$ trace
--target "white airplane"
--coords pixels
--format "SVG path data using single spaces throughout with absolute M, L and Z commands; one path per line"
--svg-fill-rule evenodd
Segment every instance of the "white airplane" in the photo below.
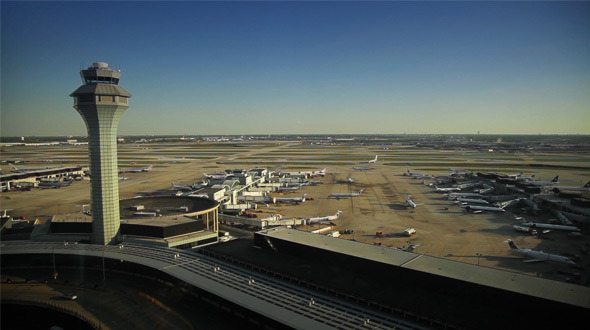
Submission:
M 357 167 L 353 166 L 353 169 L 356 170 L 361 171 L 365 171 L 372 170 L 372 168 L 370 167 Z
M 171 184 L 173 189 L 177 191 L 191 191 L 196 190 L 191 186 L 186 186 L 176 185 L 172 182 Z
M 487 201 L 480 199 L 476 199 L 464 198 L 458 197 L 460 198 L 456 198 L 456 201 L 469 203 L 482 204 L 488 205 L 489 204 Z
M 518 174 L 511 174 L 505 175 L 510 178 L 516 179 L 520 177 L 525 173 L 521 172 Z
M 353 178 L 349 177 L 345 180 L 338 180 L 337 183 L 342 183 L 351 184 L 355 182 L 355 180 Z
M 294 203 L 305 202 L 306 198 L 306 194 L 302 195 L 304 196 L 298 197 L 289 198 L 285 197 L 276 197 L 275 199 L 276 203 Z
M 408 199 L 406 201 L 406 205 L 410 207 L 415 208 L 420 205 L 423 205 L 423 203 L 417 204 L 410 198 L 412 196 L 408 196 Z
M 520 225 L 533 228 L 552 229 L 559 230 L 572 231 L 579 232 L 581 231 L 578 227 L 565 225 L 560 225 L 550 224 L 540 223 L 528 222 L 524 222 Z
M 512 240 L 508 239 L 507 242 L 511 248 L 513 252 L 521 255 L 528 259 L 524 260 L 524 262 L 532 262 L 547 261 L 575 265 L 576 263 L 568 257 L 552 254 L 547 253 L 526 248 L 527 249 L 518 248 Z
M 310 177 L 325 176 L 326 169 L 324 168 L 323 170 L 319 171 L 312 171 L 312 174 L 311 172 Z
M 319 180 L 308 180 L 307 183 L 309 183 L 311 185 L 323 184 L 323 182 Z
M 517 225 L 513 225 L 513 229 L 516 231 L 521 232 L 528 233 L 532 235 L 536 235 L 537 233 L 537 231 L 529 227 Z
M 458 191 L 462 190 L 460 188 L 452 187 L 444 188 L 440 188 L 435 185 L 434 184 L 435 191 L 438 192 L 444 193 L 445 192 L 451 192 Z
M 293 192 L 299 189 L 300 187 L 301 186 L 298 186 L 294 187 L 279 187 L 277 191 L 280 192 Z
M 590 190 L 590 181 L 588 181 L 584 186 L 578 187 L 574 187 L 558 186 L 554 187 L 553 190 L 555 193 L 559 193 L 561 190 L 576 191 L 585 191 Z
M 461 207 L 465 208 L 468 211 L 474 211 L 474 214 L 476 211 L 480 211 L 479 214 L 482 211 L 499 212 L 505 212 L 505 210 L 503 208 L 499 207 L 481 206 L 471 205 L 462 205 Z
M 120 168 L 119 173 L 134 173 L 147 172 L 151 170 L 152 166 L 150 164 L 150 166 L 142 168 L 136 169 L 121 169 Z
M 39 171 L 49 169 L 51 169 L 51 167 L 37 168 L 18 169 L 16 166 L 11 163 L 9 163 L 12 169 L 11 172 L 16 173 L 27 173 Z
M 559 180 L 559 176 L 555 176 L 551 181 L 545 181 L 541 180 L 537 181 L 532 181 L 529 183 L 536 185 L 542 186 L 553 185 L 559 183 L 558 178 Z
M 52 189 L 59 188 L 67 186 L 69 186 L 73 183 L 69 181 L 59 182 L 52 182 L 42 181 L 40 182 L 39 183 L 39 188 L 44 189 Z
M 405 176 L 410 176 L 411 178 L 418 179 L 422 179 L 433 178 L 432 176 L 415 172 L 411 172 L 408 168 L 407 171 L 407 173 L 402 174 Z
M 376 155 L 374 159 L 368 161 L 369 164 L 376 163 L 378 159 L 378 155 Z
M 204 173 L 204 177 L 207 179 L 212 180 L 217 180 L 224 179 L 228 176 L 227 175 L 226 173 L 219 172 L 215 172 L 215 174 L 208 174 Z
M 474 197 L 475 198 L 482 198 L 486 197 L 482 195 L 477 193 L 457 193 L 451 192 L 451 193 L 443 195 L 443 198 L 449 199 L 466 198 Z
M 335 213 L 337 214 L 322 217 L 318 217 L 308 218 L 306 219 L 309 225 L 310 224 L 324 222 L 329 222 L 335 220 L 339 218 L 339 215 L 343 213 L 343 212 L 339 210 Z
M 360 196 L 363 191 L 364 190 L 359 190 L 358 192 L 354 193 L 333 193 L 328 196 L 328 198 L 334 198 L 338 199 L 343 198 L 355 197 Z

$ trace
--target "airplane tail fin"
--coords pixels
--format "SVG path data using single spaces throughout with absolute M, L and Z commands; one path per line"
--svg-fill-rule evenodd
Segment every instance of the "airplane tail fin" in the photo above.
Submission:
M 364 191 L 362 190 L 363 189 L 359 190 L 359 194 L 360 194 Z
M 555 178 L 550 181 L 552 182 L 558 182 L 558 180 L 559 176 L 556 176 Z
M 586 188 L 590 188 L 590 181 L 589 181 L 582 187 Z
M 518 248 L 514 242 L 512 240 L 508 239 L 506 242 L 508 243 L 512 250 L 513 249 L 518 249 Z

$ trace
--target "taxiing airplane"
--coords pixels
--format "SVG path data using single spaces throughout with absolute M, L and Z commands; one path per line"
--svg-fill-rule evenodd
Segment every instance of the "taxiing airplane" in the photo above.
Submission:
M 40 171 L 44 170 L 51 169 L 51 167 L 35 168 L 19 169 L 11 163 L 9 163 L 12 169 L 11 172 L 16 173 L 28 173 Z
M 326 169 L 324 168 L 323 170 L 319 171 L 312 171 L 310 175 L 310 177 L 325 176 Z
M 177 191 L 191 191 L 196 190 L 191 186 L 186 186 L 176 185 L 172 182 L 171 184 L 173 189 Z
M 306 194 L 302 195 L 304 196 L 298 197 L 289 198 L 285 197 L 276 197 L 275 200 L 276 203 L 294 203 L 305 202 L 306 198 Z
M 308 218 L 306 219 L 308 223 L 309 224 L 325 222 L 329 222 L 335 220 L 339 218 L 339 215 L 343 213 L 343 212 L 339 210 L 335 213 L 337 214 L 322 217 L 318 217 Z
M 412 199 L 408 198 L 406 201 L 406 205 L 410 207 L 415 208 L 420 205 L 423 205 L 423 203 L 420 204 L 416 204 Z
M 563 263 L 573 265 L 577 264 L 574 261 L 567 257 L 559 255 L 546 253 L 541 251 L 536 251 L 531 249 L 525 248 L 527 249 L 518 248 L 512 240 L 508 239 L 506 242 L 508 243 L 510 247 L 513 252 L 521 255 L 528 259 L 524 260 L 524 262 L 532 262 L 547 261 L 552 262 Z
M 354 171 L 355 170 L 362 171 L 368 171 L 373 169 L 370 167 L 357 167 L 353 166 Z
M 333 193 L 328 196 L 328 198 L 334 198 L 338 199 L 343 198 L 355 197 L 360 196 L 363 191 L 364 190 L 359 190 L 358 192 L 354 193 Z
M 134 173 L 147 172 L 151 170 L 152 166 L 150 164 L 150 166 L 142 168 L 136 169 L 135 168 L 131 169 L 121 169 L 120 168 L 119 173 Z

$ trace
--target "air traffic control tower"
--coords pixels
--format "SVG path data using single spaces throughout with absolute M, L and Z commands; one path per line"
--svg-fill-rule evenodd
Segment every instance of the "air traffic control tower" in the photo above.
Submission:
M 92 243 L 106 245 L 115 243 L 120 227 L 117 151 L 117 128 L 119 120 L 125 110 L 129 107 L 128 100 L 131 96 L 127 91 L 118 85 L 121 75 L 120 70 L 109 68 L 107 63 L 97 62 L 86 69 L 81 70 L 80 74 L 84 84 L 70 95 L 74 100 L 74 107 L 84 119 L 88 131 L 91 180 Z

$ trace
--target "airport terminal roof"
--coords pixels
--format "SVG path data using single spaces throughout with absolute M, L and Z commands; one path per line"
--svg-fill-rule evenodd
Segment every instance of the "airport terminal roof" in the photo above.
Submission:
M 393 248 L 372 245 L 364 243 L 320 235 L 298 230 L 285 228 L 274 228 L 256 233 L 263 235 L 304 245 L 361 258 L 369 259 L 374 261 L 432 274 L 515 292 L 588 308 L 590 308 L 590 288 L 582 286 L 535 277 L 492 268 L 465 263 L 403 251 Z

